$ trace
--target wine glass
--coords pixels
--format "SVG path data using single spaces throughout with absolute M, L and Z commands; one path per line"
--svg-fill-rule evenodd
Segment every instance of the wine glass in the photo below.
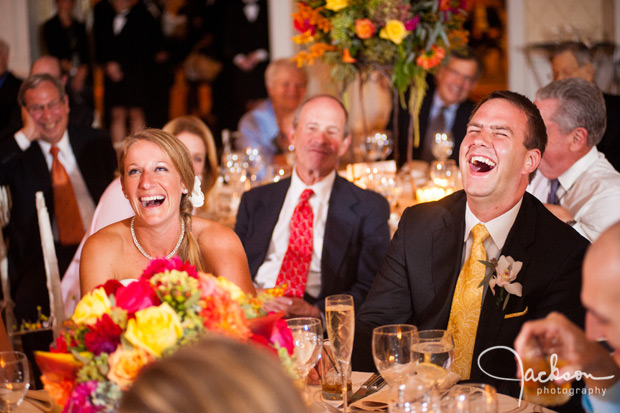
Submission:
M 438 402 L 438 387 L 446 380 L 454 362 L 454 343 L 452 333 L 445 330 L 423 330 L 418 332 L 418 342 L 414 345 L 412 350 L 414 359 L 417 361 L 416 376 L 429 385 L 431 389 L 431 399 L 434 403 Z
M 441 133 L 436 133 L 435 138 L 432 143 L 431 152 L 434 157 L 438 160 L 443 161 L 447 160 L 452 154 L 455 146 L 455 142 L 450 132 L 443 132 Z
M 8 413 L 14 411 L 14 407 L 19 405 L 22 401 L 29 387 L 29 371 L 28 362 L 25 354 L 20 352 L 6 351 L 8 352 L 0 352 L 0 397 L 2 405 L 2 410 Z
M 487 384 L 469 383 L 462 385 L 456 385 L 452 387 L 447 395 L 446 403 L 449 412 L 458 413 L 497 413 L 498 409 L 497 390 L 492 386 Z
M 390 132 L 386 131 L 380 131 L 378 132 L 373 132 L 362 140 L 361 148 L 367 160 L 372 162 L 380 160 L 384 160 L 391 154 L 393 147 L 393 143 Z
M 294 342 L 294 354 L 293 356 L 294 366 L 300 380 L 303 380 L 304 396 L 306 393 L 306 378 L 311 369 L 316 365 L 320 357 L 322 346 L 323 331 L 320 319 L 309 317 L 299 317 L 286 320 L 288 326 L 291 331 Z
M 405 381 L 415 373 L 416 364 L 412 354 L 412 349 L 417 340 L 418 335 L 416 326 L 405 324 L 396 324 L 377 327 L 373 330 L 372 343 L 372 349 L 374 361 L 378 371 L 383 377 L 389 385 L 398 388 L 398 405 L 402 406 L 404 402 Z
M 331 344 L 332 352 L 337 363 L 338 363 L 341 377 L 343 397 L 343 412 L 348 413 L 347 387 L 347 383 L 349 379 L 349 368 L 353 346 L 354 334 L 354 304 L 352 295 L 334 295 L 326 297 L 326 315 L 327 331 Z

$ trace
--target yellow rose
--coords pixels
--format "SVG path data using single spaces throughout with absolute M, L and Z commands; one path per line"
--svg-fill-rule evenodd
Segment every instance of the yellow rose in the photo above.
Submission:
M 138 348 L 131 350 L 125 350 L 120 346 L 115 352 L 110 355 L 108 359 L 109 367 L 107 378 L 118 385 L 123 390 L 127 390 L 134 381 L 142 368 L 146 365 L 155 360 L 155 358 L 142 349 Z
M 337 12 L 347 7 L 348 5 L 348 0 L 327 0 L 326 3 L 325 8 L 332 11 Z
M 182 335 L 183 331 L 178 315 L 166 302 L 157 307 L 151 307 L 135 312 L 135 318 L 128 321 L 127 329 L 125 333 L 125 338 L 135 346 L 144 349 L 149 353 L 157 357 L 161 357 L 163 351 L 173 346 Z
M 94 324 L 97 320 L 100 317 L 104 314 L 109 314 L 110 312 L 111 304 L 103 287 L 99 287 L 84 296 L 77 305 L 74 313 L 72 317 L 73 321 L 79 324 L 88 324 L 86 325 Z
M 409 32 L 406 30 L 404 25 L 401 21 L 397 20 L 389 20 L 386 24 L 381 30 L 379 34 L 379 38 L 387 39 L 391 41 L 396 44 L 401 44 L 402 40 L 406 37 Z

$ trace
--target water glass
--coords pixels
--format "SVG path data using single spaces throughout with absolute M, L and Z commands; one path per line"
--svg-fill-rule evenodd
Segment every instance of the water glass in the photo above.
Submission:
M 28 360 L 25 353 L 9 351 L 7 352 L 0 352 L 0 396 L 2 411 L 8 413 L 13 412 L 15 407 L 21 403 L 30 385 Z
M 498 402 L 496 389 L 492 386 L 487 384 L 469 383 L 471 384 L 457 385 L 453 386 L 450 390 L 442 405 L 447 407 L 446 411 L 453 413 L 497 413 L 498 409 Z

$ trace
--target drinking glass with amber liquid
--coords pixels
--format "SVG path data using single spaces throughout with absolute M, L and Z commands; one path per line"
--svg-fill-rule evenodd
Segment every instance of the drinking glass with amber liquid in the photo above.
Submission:
M 537 340 L 532 340 L 525 351 L 524 357 L 522 357 L 523 367 L 523 396 L 525 400 L 538 404 L 546 406 L 558 406 L 567 403 L 571 396 L 571 382 L 565 382 L 558 386 L 555 380 L 560 374 L 560 369 L 569 363 L 561 359 L 553 349 L 546 350 L 541 347 Z

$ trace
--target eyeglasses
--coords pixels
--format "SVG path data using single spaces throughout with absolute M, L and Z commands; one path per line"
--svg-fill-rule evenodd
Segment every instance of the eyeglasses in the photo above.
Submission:
M 448 67 L 444 67 L 444 68 L 447 72 L 449 74 L 454 77 L 458 77 L 462 79 L 466 82 L 471 83 L 475 82 L 476 78 L 472 76 L 465 75 L 456 70 L 452 69 Z
M 58 98 L 49 102 L 45 105 L 31 105 L 27 107 L 28 112 L 33 116 L 39 116 L 43 113 L 46 107 L 50 111 L 54 111 L 59 110 L 64 102 L 63 99 Z

